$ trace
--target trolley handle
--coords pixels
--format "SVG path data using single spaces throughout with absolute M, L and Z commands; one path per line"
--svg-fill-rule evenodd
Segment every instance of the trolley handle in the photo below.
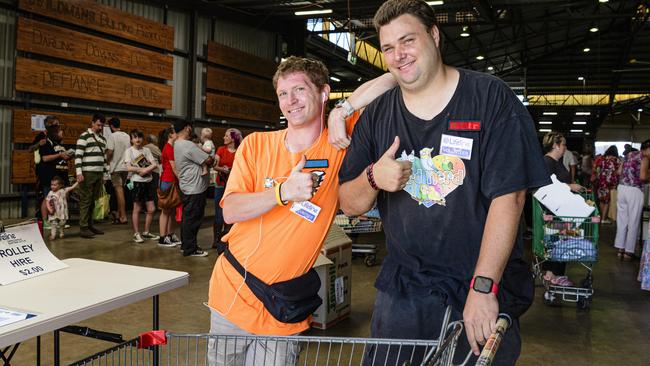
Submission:
M 478 366 L 490 366 L 493 361 L 497 351 L 499 347 L 505 333 L 512 323 L 510 316 L 504 313 L 500 313 L 496 324 L 497 328 L 495 332 L 491 334 L 486 343 L 475 365 Z

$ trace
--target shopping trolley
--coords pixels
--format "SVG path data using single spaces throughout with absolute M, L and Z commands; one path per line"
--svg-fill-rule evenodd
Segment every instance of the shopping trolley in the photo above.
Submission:
M 382 231 L 382 223 L 377 210 L 373 209 L 364 215 L 360 216 L 349 217 L 340 212 L 335 216 L 334 223 L 338 225 L 345 233 L 349 235 L 353 241 L 352 248 L 352 252 L 353 256 L 364 256 L 364 264 L 369 267 L 376 265 L 377 245 L 375 244 L 362 244 L 356 243 L 356 238 L 358 234 L 367 233 L 374 233 Z
M 296 365 L 331 366 L 355 365 L 376 366 L 457 366 L 453 361 L 456 348 L 463 329 L 462 321 L 449 321 L 451 311 L 448 307 L 438 340 L 412 340 L 300 336 L 272 336 L 197 334 L 179 334 L 162 331 L 153 331 L 142 334 L 137 338 L 130 340 L 71 364 L 71 366 L 98 365 L 106 366 L 135 365 L 209 365 L 208 350 L 219 350 L 224 358 L 219 364 L 254 364 L 274 366 L 274 358 L 267 358 L 267 352 L 277 355 L 279 350 L 285 350 L 290 346 L 298 351 Z M 511 322 L 509 316 L 501 315 L 497 322 L 497 331 L 491 335 L 475 365 L 480 366 L 490 366 L 502 339 Z M 240 359 L 224 361 L 229 351 L 238 348 L 257 342 L 253 352 L 243 353 Z M 380 358 L 368 351 L 374 348 L 383 347 L 385 351 Z M 471 356 L 470 351 L 460 365 L 467 365 Z
M 560 301 L 576 303 L 579 309 L 589 310 L 594 292 L 592 270 L 593 264 L 597 262 L 598 256 L 598 227 L 600 219 L 597 207 L 589 217 L 577 217 L 555 216 L 549 213 L 535 197 L 533 203 L 533 240 L 532 245 L 535 258 L 533 267 L 535 276 L 541 281 L 545 288 L 544 303 L 548 305 L 553 305 Z M 556 285 L 545 279 L 541 265 L 547 261 L 554 262 L 577 262 L 586 269 L 586 275 L 577 286 L 568 286 Z M 592 193 L 588 192 L 580 195 L 587 201 L 595 202 Z

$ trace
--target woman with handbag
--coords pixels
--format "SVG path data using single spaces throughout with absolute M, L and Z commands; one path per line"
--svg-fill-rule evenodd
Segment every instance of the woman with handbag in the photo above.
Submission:
M 162 131 L 161 137 L 159 141 L 162 152 L 161 157 L 162 172 L 160 176 L 160 181 L 158 189 L 158 205 L 161 212 L 159 220 L 160 230 L 159 228 L 160 237 L 157 245 L 164 247 L 174 247 L 181 244 L 181 242 L 174 232 L 176 227 L 175 214 L 175 209 L 181 202 L 180 191 L 174 159 L 173 143 L 175 142 L 177 135 L 171 127 Z
M 223 139 L 224 145 L 218 148 L 215 155 L 214 169 L 217 173 L 214 199 L 215 207 L 215 217 L 213 227 L 214 234 L 212 247 L 217 249 L 217 251 L 220 255 L 226 248 L 226 244 L 221 241 L 222 236 L 226 234 L 230 226 L 225 224 L 220 203 L 224 193 L 227 180 L 234 161 L 236 151 L 242 140 L 242 134 L 237 128 L 230 128 L 226 130 Z

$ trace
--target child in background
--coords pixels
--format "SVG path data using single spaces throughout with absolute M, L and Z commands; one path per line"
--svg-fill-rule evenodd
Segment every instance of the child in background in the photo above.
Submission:
M 201 144 L 200 146 L 202 150 L 212 157 L 215 157 L 216 148 L 212 140 L 212 130 L 209 128 L 204 128 L 201 130 L 201 134 L 200 138 Z M 203 176 L 207 175 L 210 171 L 210 167 L 204 164 L 202 167 L 202 171 L 201 175 Z
M 46 198 L 46 202 L 48 213 L 49 213 L 48 218 L 51 230 L 50 239 L 54 240 L 58 231 L 60 238 L 64 238 L 64 229 L 66 222 L 69 217 L 68 210 L 67 198 L 70 192 L 77 188 L 78 182 L 69 187 L 65 187 L 63 179 L 56 175 L 51 181 L 50 187 L 51 189 Z
M 143 146 L 144 134 L 140 129 L 135 129 L 130 132 L 131 142 L 132 146 L 125 151 L 123 161 L 130 176 L 129 179 L 133 185 L 132 191 L 133 205 L 132 221 L 134 232 L 133 240 L 137 243 L 143 243 L 145 239 L 158 240 L 159 236 L 150 233 L 150 228 L 155 211 L 154 196 L 156 189 L 153 182 L 152 172 L 156 169 L 157 164 L 150 150 Z M 143 204 L 146 205 L 146 211 L 144 232 L 140 233 L 139 226 L 139 217 Z

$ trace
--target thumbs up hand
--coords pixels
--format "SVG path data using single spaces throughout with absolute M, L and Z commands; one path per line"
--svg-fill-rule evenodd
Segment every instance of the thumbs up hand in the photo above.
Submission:
M 403 189 L 406 185 L 412 173 L 411 166 L 411 162 L 407 161 L 396 161 L 395 156 L 400 144 L 399 136 L 396 136 L 393 143 L 373 166 L 373 174 L 376 185 L 382 190 L 390 192 L 395 192 Z
M 306 201 L 312 198 L 316 188 L 314 180 L 311 173 L 303 172 L 302 171 L 306 162 L 306 157 L 303 155 L 301 159 L 292 170 L 289 177 L 287 179 L 281 186 L 281 195 L 283 200 L 297 202 Z

